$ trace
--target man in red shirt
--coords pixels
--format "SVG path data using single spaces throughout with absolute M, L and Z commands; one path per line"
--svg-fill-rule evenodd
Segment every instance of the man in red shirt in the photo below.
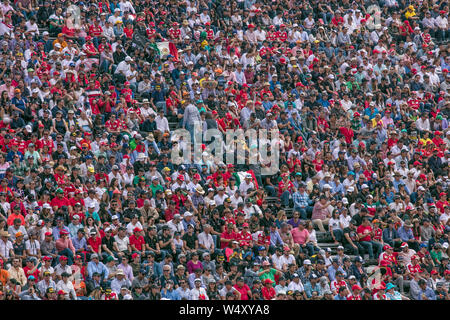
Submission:
M 445 192 L 441 192 L 439 195 L 439 199 L 436 203 L 436 208 L 439 209 L 440 214 L 443 214 L 445 206 L 448 206 L 449 204 L 447 200 L 447 193 Z
M 244 223 L 242 226 L 243 228 L 242 232 L 241 232 L 237 235 L 237 239 L 240 243 L 247 242 L 250 247 L 253 247 L 253 240 L 252 235 L 249 231 L 249 227 L 248 223 Z
M 384 252 L 380 255 L 379 260 L 379 265 L 381 265 L 384 260 L 388 265 L 393 265 L 397 264 L 397 262 L 396 258 L 397 254 L 393 252 L 393 248 L 389 245 L 385 245 L 383 248 Z
M 91 253 L 95 253 L 99 255 L 101 255 L 100 247 L 101 245 L 101 238 L 102 237 L 98 236 L 97 231 L 91 229 L 90 236 L 87 241 L 88 247 L 91 252 Z
M 52 207 L 54 211 L 55 211 L 63 206 L 67 206 L 69 209 L 69 213 L 72 209 L 72 207 L 69 200 L 65 197 L 64 196 L 64 191 L 60 188 L 59 187 L 56 191 L 56 197 L 52 199 L 51 204 Z
M 407 271 L 413 275 L 416 273 L 422 273 L 423 271 L 419 263 L 419 258 L 417 255 L 413 255 L 411 258 L 411 263 L 407 265 Z
M 172 41 L 176 42 L 174 43 L 181 42 L 181 31 L 179 28 L 179 24 L 176 22 L 175 21 L 172 25 L 172 29 L 171 27 L 168 31 L 168 33 Z
M 129 238 L 130 245 L 134 252 L 142 252 L 143 256 L 145 253 L 145 242 L 144 238 L 141 234 L 142 229 L 139 228 L 139 227 L 135 227 L 133 231 L 133 236 L 132 234 Z
M 237 240 L 237 235 L 234 231 L 234 225 L 231 223 L 229 223 L 226 228 L 224 232 L 220 235 L 221 247 L 221 249 L 223 249 L 227 247 L 230 241 Z
M 289 178 L 288 173 L 284 173 L 281 175 L 282 179 L 278 185 L 278 197 L 280 197 L 282 201 L 283 206 L 287 207 L 289 204 L 289 197 L 294 187 L 293 183 L 289 180 Z
M 374 259 L 374 249 L 376 249 L 376 256 L 379 257 L 381 253 L 382 247 L 381 243 L 375 242 L 377 241 L 372 241 L 372 237 L 374 236 L 374 233 L 368 218 L 363 218 L 362 223 L 357 229 L 357 233 L 360 238 L 360 240 L 359 238 L 360 243 L 368 253 L 369 255 L 369 259 Z
M 102 35 L 103 31 L 102 27 L 99 24 L 99 20 L 97 19 L 95 19 L 93 24 L 89 26 L 89 34 L 93 39 L 94 44 L 98 47 L 98 41 L 100 36 Z
M 241 300 L 250 300 L 250 299 L 252 296 L 251 291 L 247 284 L 245 284 L 244 279 L 243 277 L 238 277 L 236 283 L 234 286 L 235 289 L 240 293 L 241 297 L 240 301 Z
M 352 290 L 353 294 L 348 297 L 347 296 L 347 300 L 362 300 L 360 294 L 360 293 L 362 289 L 359 285 L 356 284 L 352 286 Z

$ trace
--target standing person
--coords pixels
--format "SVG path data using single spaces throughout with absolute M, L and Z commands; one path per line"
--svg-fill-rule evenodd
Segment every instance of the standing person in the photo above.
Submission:
M 200 113 L 199 112 L 197 108 L 191 101 L 189 98 L 185 97 L 184 104 L 185 108 L 183 118 L 183 127 L 187 130 L 188 130 L 191 136 L 191 141 L 195 142 L 195 134 L 197 134 L 194 130 L 194 126 L 196 125 L 200 125 L 201 121 Z

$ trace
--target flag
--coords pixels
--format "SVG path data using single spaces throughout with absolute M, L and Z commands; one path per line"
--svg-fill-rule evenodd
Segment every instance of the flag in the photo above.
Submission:
M 157 42 L 157 47 L 159 51 L 160 55 L 161 58 L 170 54 L 170 50 L 169 45 L 170 42 L 166 41 L 167 42 Z
M 161 58 L 170 54 L 173 56 L 175 61 L 178 61 L 178 51 L 174 43 L 167 41 L 165 42 L 157 42 L 156 44 Z

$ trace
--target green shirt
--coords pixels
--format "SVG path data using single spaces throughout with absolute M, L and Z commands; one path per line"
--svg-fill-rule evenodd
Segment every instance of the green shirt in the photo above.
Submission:
M 442 253 L 441 251 L 437 252 L 434 250 L 433 249 L 430 253 L 431 258 L 433 259 L 434 263 L 440 263 L 440 262 L 442 258 Z
M 164 191 L 163 187 L 159 184 L 156 185 L 156 187 L 153 183 L 152 185 L 151 183 L 150 188 L 152 190 L 152 194 L 154 198 L 156 194 L 157 189 L 158 190 Z
M 268 272 L 263 273 L 260 277 L 262 283 L 264 283 L 265 280 L 268 279 L 272 280 L 274 283 L 275 281 L 274 277 L 277 272 L 277 270 L 273 268 L 270 268 Z M 260 272 L 264 270 L 265 269 L 260 269 L 259 273 Z

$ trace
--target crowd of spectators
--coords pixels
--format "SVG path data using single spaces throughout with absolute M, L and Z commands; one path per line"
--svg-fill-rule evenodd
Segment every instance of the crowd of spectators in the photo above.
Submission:
M 200 1 L 150 0 L 72 1 L 50 0 L 0 0 L 0 300 L 449 300 L 450 269 L 449 258 L 450 207 L 448 201 L 450 131 L 448 127 L 450 75 L 448 2 L 439 0 L 297 1 L 280 0 Z M 217 162 L 203 143 L 199 162 L 175 164 L 171 154 L 191 146 L 173 131 L 183 127 L 193 136 L 197 122 L 202 130 L 279 130 L 279 139 L 269 152 L 279 149 L 279 170 L 270 176 L 261 173 L 272 164 L 260 153 L 256 165 L 247 158 L 254 146 L 240 140 L 247 154 L 246 163 Z

